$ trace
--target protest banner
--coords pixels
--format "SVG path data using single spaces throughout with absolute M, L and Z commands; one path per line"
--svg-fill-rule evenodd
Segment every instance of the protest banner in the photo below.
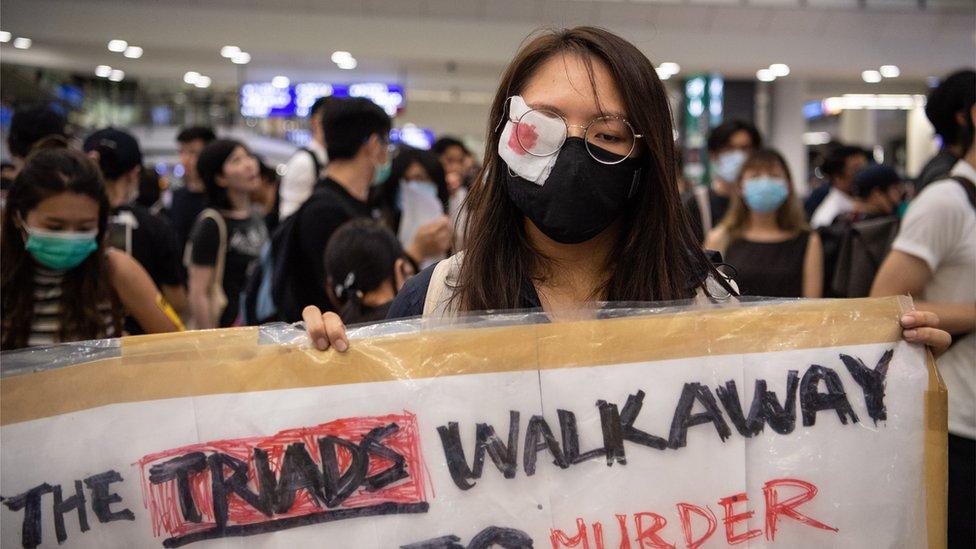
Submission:
M 120 356 L 34 372 L 6 375 L 0 382 L 0 485 L 3 547 L 63 546 L 68 547 L 405 547 L 411 549 L 505 547 L 649 548 L 654 547 L 943 547 L 945 543 L 946 395 L 927 350 L 903 342 L 898 318 L 911 305 L 904 297 L 873 300 L 813 301 L 666 311 L 654 314 L 572 322 L 423 330 L 392 336 L 355 339 L 348 354 L 322 353 L 293 345 L 258 344 L 257 328 L 122 339 Z

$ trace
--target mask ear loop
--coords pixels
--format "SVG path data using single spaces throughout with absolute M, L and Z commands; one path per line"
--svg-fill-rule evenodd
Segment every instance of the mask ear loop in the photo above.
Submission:
M 503 103 L 502 114 L 492 133 L 497 133 L 505 121 L 510 121 L 509 114 L 510 103 L 514 96 L 508 96 Z M 506 162 L 505 166 L 509 176 L 513 178 L 520 177 L 513 172 Z
M 503 103 L 502 111 L 501 116 L 495 128 L 494 127 L 493 133 L 497 133 L 501 127 L 504 122 L 509 119 L 508 115 L 510 103 L 514 96 L 508 96 Z
M 638 168 L 634 173 L 634 178 L 633 176 L 632 183 L 628 195 L 628 199 L 632 198 L 635 191 L 641 174 L 642 168 Z

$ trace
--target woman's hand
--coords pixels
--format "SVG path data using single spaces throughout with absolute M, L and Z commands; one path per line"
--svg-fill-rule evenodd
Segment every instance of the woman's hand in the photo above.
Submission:
M 339 316 L 333 312 L 322 313 L 318 307 L 310 305 L 303 310 L 302 315 L 310 341 L 317 350 L 326 351 L 330 346 L 341 352 L 347 351 L 349 346 L 345 326 Z
M 411 245 L 407 251 L 416 262 L 420 263 L 427 258 L 442 256 L 449 250 L 453 237 L 453 231 L 448 216 L 443 216 L 433 221 L 422 225 L 418 229 Z
M 904 329 L 903 334 L 904 339 L 909 342 L 922 344 L 928 347 L 936 358 L 943 354 L 948 348 L 951 342 L 951 336 L 947 331 L 939 329 L 939 317 L 935 313 L 916 310 L 905 313 L 899 321 Z

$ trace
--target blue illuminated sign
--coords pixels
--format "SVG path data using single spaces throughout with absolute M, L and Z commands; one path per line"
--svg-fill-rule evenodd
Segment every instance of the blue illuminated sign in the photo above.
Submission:
M 324 96 L 347 97 L 365 97 L 382 107 L 392 118 L 403 108 L 404 100 L 403 86 L 396 84 L 374 83 L 334 84 L 315 82 L 298 83 L 282 88 L 275 87 L 270 82 L 244 84 L 240 90 L 240 108 L 242 116 L 253 118 L 282 117 L 307 117 L 311 106 L 319 98 Z

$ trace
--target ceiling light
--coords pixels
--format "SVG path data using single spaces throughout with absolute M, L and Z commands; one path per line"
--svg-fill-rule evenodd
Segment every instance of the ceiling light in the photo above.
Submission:
M 119 82 L 123 80 L 125 75 L 124 71 L 117 69 L 113 69 L 108 77 L 109 80 L 115 82 Z
M 123 54 L 126 58 L 137 59 L 141 58 L 143 54 L 143 48 L 136 46 L 130 46 L 126 48 Z
M 900 70 L 898 66 L 892 65 L 882 65 L 879 71 L 881 75 L 886 78 L 896 78 L 900 76 Z
M 4 31 L 0 31 L 0 43 L 5 43 L 9 42 L 12 38 L 12 36 L 10 32 Z
M 271 82 L 273 87 L 278 88 L 286 88 L 290 85 L 290 80 L 285 76 L 275 76 Z
M 776 79 L 776 75 L 769 69 L 760 69 L 756 74 L 757 79 L 763 82 L 771 82 Z
M 109 41 L 107 46 L 109 51 L 120 53 L 125 51 L 128 46 L 128 44 L 125 40 L 114 39 Z
M 350 59 L 346 60 L 343 60 L 337 63 L 338 68 L 345 70 L 350 70 L 354 69 L 358 66 L 358 62 L 354 59 Z
M 333 63 L 339 64 L 346 60 L 353 59 L 351 53 L 346 51 L 337 51 L 332 54 L 331 59 Z
M 211 86 L 212 80 L 211 78 L 207 76 L 201 75 L 196 81 L 194 85 L 198 88 L 207 88 Z
M 105 65 L 100 65 L 95 68 L 95 75 L 102 78 L 107 78 L 111 75 L 112 71 L 112 67 Z
M 875 70 L 867 70 L 862 72 L 862 78 L 864 82 L 869 83 L 877 83 L 882 80 L 882 76 L 880 72 Z
M 241 49 L 237 46 L 233 46 L 227 45 L 229 46 L 223 46 L 220 51 L 220 54 L 222 57 L 230 59 L 241 52 Z
M 249 63 L 251 59 L 251 54 L 242 51 L 235 54 L 231 59 L 233 63 L 241 65 Z
M 195 84 L 201 76 L 199 72 L 193 71 L 189 71 L 184 74 L 183 81 L 187 84 Z
M 672 62 L 663 62 L 658 66 L 659 73 L 663 71 L 671 75 L 677 74 L 680 70 L 680 66 L 676 63 Z
M 778 63 L 770 65 L 769 69 L 775 77 L 784 77 L 790 74 L 790 68 L 785 64 L 781 63 Z
M 32 40 L 28 38 L 18 37 L 13 40 L 13 46 L 18 49 L 29 49 L 32 44 Z
M 660 67 L 659 67 L 655 69 L 658 76 L 661 80 L 668 80 L 672 75 L 672 73 L 665 70 Z

